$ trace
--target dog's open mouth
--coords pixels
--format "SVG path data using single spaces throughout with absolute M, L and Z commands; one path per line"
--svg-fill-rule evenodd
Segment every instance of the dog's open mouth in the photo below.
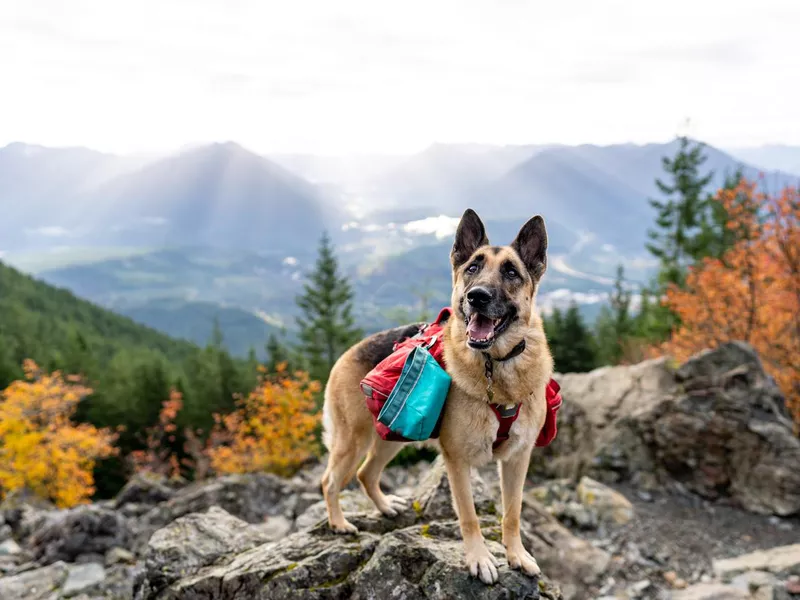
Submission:
M 467 319 L 466 324 L 468 343 L 469 346 L 476 349 L 485 349 L 491 346 L 494 342 L 497 336 L 505 330 L 510 322 L 513 316 L 510 312 L 500 318 L 493 319 L 477 312 L 473 312 Z

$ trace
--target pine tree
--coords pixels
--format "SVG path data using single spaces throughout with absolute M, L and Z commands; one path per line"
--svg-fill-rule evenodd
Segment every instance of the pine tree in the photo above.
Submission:
M 701 143 L 693 143 L 686 137 L 680 137 L 678 150 L 675 157 L 662 157 L 663 169 L 669 177 L 669 183 L 656 178 L 656 185 L 666 198 L 662 201 L 650 199 L 650 205 L 657 210 L 656 228 L 648 231 L 650 241 L 647 245 L 648 251 L 659 260 L 660 268 L 655 282 L 647 292 L 657 299 L 652 305 L 653 321 L 653 341 L 664 341 L 679 324 L 678 315 L 660 302 L 670 285 L 683 286 L 688 268 L 693 262 L 708 254 L 714 244 L 714 235 L 720 233 L 715 221 L 723 216 L 714 210 L 713 199 L 705 190 L 714 176 L 711 172 L 701 176 L 700 169 L 707 159 Z M 614 360 L 607 355 L 606 360 Z
M 679 137 L 679 150 L 673 158 L 667 157 L 662 158 L 663 169 L 672 181 L 655 180 L 657 187 L 666 198 L 665 200 L 650 200 L 650 205 L 657 210 L 656 229 L 647 232 L 651 241 L 646 247 L 660 262 L 658 281 L 660 293 L 670 284 L 683 285 L 688 265 L 705 251 L 708 241 L 704 231 L 705 217 L 709 204 L 709 198 L 705 189 L 712 180 L 713 172 L 702 176 L 699 171 L 707 158 L 703 152 L 703 145 L 699 143 L 693 144 L 687 137 Z
M 583 372 L 593 369 L 596 365 L 596 356 L 595 343 L 592 334 L 586 326 L 577 305 L 574 301 L 563 315 L 558 309 L 554 309 L 553 314 L 545 320 L 545 330 L 548 337 L 550 349 L 554 359 L 556 370 L 562 373 Z
M 635 321 L 631 314 L 632 293 L 624 287 L 624 266 L 618 265 L 614 288 L 609 297 L 609 304 L 603 307 L 596 323 L 596 328 L 598 347 L 598 358 L 602 364 L 618 364 L 623 357 L 627 343 L 635 334 Z
M 285 332 L 281 331 L 280 336 L 272 333 L 269 336 L 265 347 L 266 355 L 265 367 L 269 373 L 275 373 L 279 364 L 285 363 L 289 371 L 295 371 L 301 362 L 285 339 Z
M 304 287 L 304 293 L 296 299 L 302 315 L 297 318 L 299 331 L 300 351 L 307 362 L 312 378 L 321 382 L 325 382 L 334 363 L 341 353 L 360 338 L 362 333 L 354 324 L 352 313 L 353 305 L 353 291 L 347 278 L 339 273 L 339 268 L 330 239 L 327 234 L 323 234 L 320 244 L 318 258 L 314 269 Z

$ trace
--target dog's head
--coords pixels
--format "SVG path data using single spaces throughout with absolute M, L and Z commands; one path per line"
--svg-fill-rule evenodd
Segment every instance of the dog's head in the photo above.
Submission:
M 453 280 L 452 306 L 464 325 L 465 342 L 472 349 L 485 351 L 496 344 L 501 351 L 507 351 L 519 342 L 530 321 L 535 305 L 534 299 L 538 284 L 546 269 L 547 236 L 543 217 L 535 216 L 524 225 L 514 241 L 509 246 L 490 246 L 483 223 L 473 210 L 467 209 L 460 221 L 451 253 Z

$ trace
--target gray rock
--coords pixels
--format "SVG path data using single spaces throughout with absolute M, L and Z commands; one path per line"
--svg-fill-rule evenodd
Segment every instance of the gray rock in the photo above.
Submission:
M 713 561 L 713 569 L 718 578 L 727 581 L 739 574 L 749 571 L 761 571 L 776 574 L 800 575 L 800 544 L 784 546 L 758 551 L 733 558 Z
M 438 456 L 423 475 L 416 489 L 413 501 L 414 510 L 427 520 L 442 519 L 455 519 L 456 515 L 453 509 L 452 496 L 444 462 L 442 457 Z M 497 496 L 494 489 L 490 486 L 477 470 L 472 471 L 472 490 L 476 509 L 479 514 L 498 515 Z
M 620 493 L 584 475 L 580 481 L 576 489 L 577 496 L 582 504 L 597 511 L 599 521 L 619 525 L 627 523 L 634 518 L 634 510 L 632 504 Z
M 175 486 L 170 484 L 166 477 L 152 474 L 142 473 L 133 476 L 118 494 L 114 500 L 114 506 L 118 508 L 128 504 L 151 506 L 168 500 L 174 496 L 176 492 Z
M 684 590 L 672 592 L 671 600 L 754 600 L 749 592 L 740 589 L 729 585 L 714 583 L 701 583 L 689 587 Z
M 8 539 L 0 543 L 0 556 L 15 556 L 21 554 L 23 551 L 21 547 L 12 539 Z
M 106 573 L 103 565 L 96 563 L 69 565 L 67 578 L 61 590 L 61 597 L 68 598 L 74 596 L 88 589 L 99 586 L 105 581 Z
M 628 480 L 653 490 L 655 480 L 675 483 L 710 500 L 727 495 L 750 511 L 787 516 L 800 513 L 800 471 L 794 466 L 800 463 L 800 440 L 794 435 L 785 402 L 775 383 L 765 372 L 758 357 L 749 345 L 731 343 L 697 355 L 673 371 L 669 359 L 657 359 L 630 366 L 607 367 L 584 374 L 559 375 L 564 403 L 559 415 L 559 435 L 552 445 L 534 454 L 533 469 L 552 476 L 575 478 L 585 474 L 601 482 Z
M 4 600 L 51 600 L 54 596 L 54 592 L 60 588 L 66 580 L 68 575 L 68 567 L 62 562 L 58 562 L 48 566 L 24 572 L 17 575 L 0 578 L 0 597 Z
M 284 515 L 287 505 L 296 505 L 295 495 L 298 491 L 290 481 L 270 474 L 230 475 L 188 486 L 180 490 L 170 499 L 154 507 L 142 517 L 141 524 L 144 528 L 154 530 L 164 526 L 178 518 L 191 513 L 204 511 L 213 506 L 219 506 L 231 515 L 250 523 L 261 523 L 267 516 Z
M 122 515 L 110 509 L 92 505 L 87 505 L 60 512 L 50 516 L 43 525 L 32 534 L 27 542 L 37 560 L 43 564 L 47 564 L 58 561 L 75 562 L 83 555 L 95 555 L 104 556 L 107 551 L 114 547 L 128 547 L 132 541 L 133 537 L 130 525 Z
M 545 508 L 530 496 L 526 496 L 523 505 L 521 528 L 525 545 L 536 558 L 539 565 L 549 578 L 559 583 L 565 600 L 581 600 L 590 597 L 590 590 L 599 584 L 609 567 L 612 558 L 609 553 L 574 535 L 549 514 Z
M 149 587 L 157 592 L 179 579 L 194 574 L 203 567 L 213 564 L 222 557 L 241 552 L 261 544 L 281 538 L 288 532 L 289 523 L 281 523 L 276 527 L 269 522 L 259 525 L 252 525 L 229 514 L 219 507 L 213 507 L 203 513 L 196 513 L 181 517 L 166 527 L 155 532 L 149 541 L 146 557 L 146 567 L 149 574 Z

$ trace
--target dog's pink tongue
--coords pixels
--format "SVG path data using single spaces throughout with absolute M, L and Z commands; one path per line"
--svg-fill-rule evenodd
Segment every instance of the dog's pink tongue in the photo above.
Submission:
M 488 339 L 494 335 L 494 325 L 492 320 L 487 317 L 476 313 L 472 315 L 468 323 L 467 332 L 470 338 L 474 340 L 483 340 Z

